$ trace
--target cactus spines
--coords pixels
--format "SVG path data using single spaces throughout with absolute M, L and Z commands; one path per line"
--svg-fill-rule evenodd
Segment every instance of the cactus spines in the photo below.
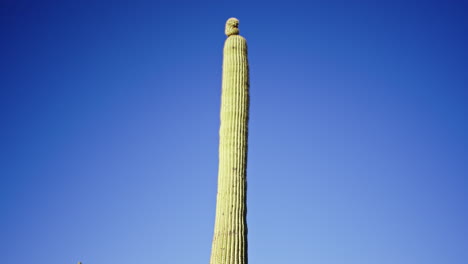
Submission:
M 249 72 L 246 40 L 239 33 L 238 25 L 239 21 L 235 18 L 229 18 L 226 23 L 225 32 L 227 36 L 224 47 L 223 56 L 223 69 L 222 80 L 221 117 L 219 151 L 218 186 L 215 225 L 211 256 L 210 264 L 248 264 L 247 256 L 246 189 L 247 142 L 248 136 L 249 101 Z

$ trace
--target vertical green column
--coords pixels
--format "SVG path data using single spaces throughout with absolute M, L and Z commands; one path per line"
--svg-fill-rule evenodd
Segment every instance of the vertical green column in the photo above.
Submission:
M 210 264 L 248 264 L 247 258 L 246 189 L 247 144 L 248 134 L 249 102 L 249 72 L 246 41 L 239 33 L 239 21 L 235 18 L 227 19 L 225 32 L 227 36 L 224 47 L 223 58 L 221 113 L 219 156 L 218 186 L 216 214 L 214 234 Z

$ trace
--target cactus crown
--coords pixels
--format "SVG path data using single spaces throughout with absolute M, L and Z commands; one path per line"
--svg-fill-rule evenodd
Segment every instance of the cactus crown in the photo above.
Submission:
M 225 33 L 228 37 L 232 35 L 237 35 L 239 34 L 239 30 L 238 28 L 239 24 L 239 20 L 236 18 L 229 18 L 226 23 L 225 29 Z

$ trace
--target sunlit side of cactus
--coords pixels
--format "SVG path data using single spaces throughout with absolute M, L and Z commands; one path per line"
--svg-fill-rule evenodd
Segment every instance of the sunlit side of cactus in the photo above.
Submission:
M 249 72 L 246 41 L 239 33 L 238 27 L 239 21 L 231 17 L 226 23 L 226 28 L 225 32 L 228 37 L 225 42 L 223 54 L 223 64 L 220 135 L 219 156 L 218 187 L 215 225 L 210 264 L 247 264 L 247 259 L 246 188 L 247 145 L 248 133 L 249 103 Z

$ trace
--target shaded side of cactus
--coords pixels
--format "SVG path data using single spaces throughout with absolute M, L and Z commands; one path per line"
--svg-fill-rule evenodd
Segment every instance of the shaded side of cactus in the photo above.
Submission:
M 228 37 L 225 42 L 223 54 L 223 63 L 220 136 L 219 151 L 218 186 L 216 213 L 215 226 L 210 264 L 247 264 L 247 258 L 246 187 L 247 146 L 248 132 L 249 106 L 249 72 L 246 40 L 239 33 L 238 27 L 239 21 L 231 17 L 226 23 L 226 28 L 225 32 Z

